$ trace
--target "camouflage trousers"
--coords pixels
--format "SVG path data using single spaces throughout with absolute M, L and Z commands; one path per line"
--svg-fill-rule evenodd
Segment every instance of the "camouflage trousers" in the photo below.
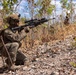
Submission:
M 6 47 L 10 56 L 11 60 L 11 62 L 8 55 L 4 47 L 2 48 L 1 53 L 2 56 L 6 57 L 6 60 L 5 61 L 7 65 L 11 66 L 13 66 L 11 65 L 15 63 L 16 59 L 17 52 L 19 47 L 19 43 L 16 42 L 10 43 L 5 44 Z M 12 60 L 12 64 L 11 63 Z

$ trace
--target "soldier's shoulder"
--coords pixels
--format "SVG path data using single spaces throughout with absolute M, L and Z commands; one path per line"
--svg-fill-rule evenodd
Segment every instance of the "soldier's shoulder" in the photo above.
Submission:
M 4 30 L 4 33 L 11 33 L 12 31 L 11 30 L 7 28 L 7 29 Z

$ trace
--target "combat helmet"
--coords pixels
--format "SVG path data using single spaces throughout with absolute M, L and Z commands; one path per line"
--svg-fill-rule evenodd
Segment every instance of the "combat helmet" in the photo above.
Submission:
M 17 14 L 12 14 L 10 15 L 6 18 L 6 22 L 10 24 L 11 20 L 16 21 L 14 22 L 19 22 L 20 14 L 19 15 Z

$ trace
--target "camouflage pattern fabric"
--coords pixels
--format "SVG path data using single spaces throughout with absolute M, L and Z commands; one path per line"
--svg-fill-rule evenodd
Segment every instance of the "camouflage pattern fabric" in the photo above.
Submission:
M 26 37 L 26 35 L 23 29 L 20 33 L 12 32 L 11 29 L 6 29 L 4 32 L 4 36 L 5 40 L 4 38 L 5 42 L 6 40 L 5 45 L 12 59 L 12 62 L 15 63 L 16 59 L 17 52 L 21 44 L 20 41 Z M 11 65 L 8 57 L 7 56 L 7 52 L 6 54 L 5 49 L 4 46 L 2 52 L 3 50 L 3 56 L 7 57 L 6 61 L 7 65 Z
M 16 31 L 12 31 L 12 29 L 11 28 L 16 26 L 14 25 L 18 26 L 19 22 L 19 18 L 18 15 L 14 14 L 12 15 L 11 15 L 7 18 L 7 22 L 9 25 L 9 27 L 8 28 L 4 30 L 3 35 L 3 39 L 6 47 L 8 51 L 13 63 L 11 65 L 11 63 L 8 56 L 6 51 L 3 45 L 1 48 L 1 53 L 5 58 L 6 56 L 6 60 L 5 61 L 8 66 L 12 66 L 16 61 L 17 55 L 18 57 L 17 51 L 19 54 L 18 49 L 19 49 L 21 45 L 20 41 L 24 39 L 26 36 L 26 34 L 24 30 L 20 31 L 21 32 Z

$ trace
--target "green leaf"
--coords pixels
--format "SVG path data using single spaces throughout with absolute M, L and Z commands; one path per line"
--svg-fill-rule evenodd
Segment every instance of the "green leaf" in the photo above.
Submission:
M 18 0 L 13 0 L 14 3 L 18 2 L 16 1 Z

